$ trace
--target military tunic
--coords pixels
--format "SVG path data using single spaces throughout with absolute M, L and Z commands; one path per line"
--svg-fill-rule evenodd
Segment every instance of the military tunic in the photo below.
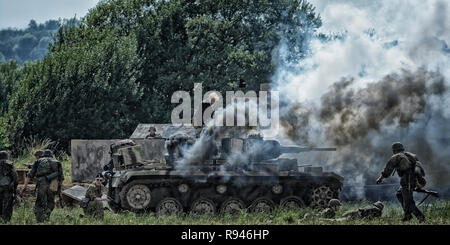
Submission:
M 154 138 L 158 139 L 156 138 L 162 138 L 162 136 L 160 134 L 156 133 L 154 134 L 156 135 L 152 135 L 148 134 L 145 138 L 146 139 L 156 139 Z
M 36 218 L 38 222 L 48 221 L 53 210 L 55 206 L 54 200 L 56 192 L 52 192 L 50 189 L 50 181 L 47 180 L 46 176 L 56 171 L 59 173 L 59 178 L 61 178 L 62 172 L 58 167 L 58 162 L 50 158 L 40 158 L 34 162 L 32 167 L 27 176 L 30 178 L 37 178 L 36 185 L 36 199 L 34 207 L 34 211 Z
M 92 185 L 88 187 L 88 188 L 85 195 L 86 198 L 90 198 L 86 208 L 84 208 L 84 213 L 87 215 L 94 217 L 94 218 L 103 219 L 104 215 L 104 211 L 103 202 L 95 199 L 97 198 L 101 198 L 104 191 L 104 187 L 102 185 L 98 186 Z
M 404 219 L 407 220 L 411 218 L 412 213 L 420 219 L 423 219 L 424 217 L 423 213 L 416 207 L 415 202 L 413 198 L 413 191 L 416 186 L 416 181 L 415 168 L 413 168 L 413 163 L 409 160 L 407 155 L 403 152 L 399 152 L 401 153 L 394 154 L 388 162 L 385 168 L 381 174 L 384 178 L 388 178 L 392 174 L 394 170 L 396 170 L 400 179 L 400 189 L 397 191 L 396 196 L 402 206 L 405 215 Z
M 371 219 L 382 216 L 382 210 L 377 207 L 373 205 L 369 205 L 363 208 L 359 208 L 358 210 L 351 210 L 344 213 L 343 216 L 351 219 Z
M 321 217 L 330 219 L 334 218 L 336 214 L 334 210 L 330 208 L 325 208 L 327 209 L 322 210 L 320 214 Z
M 16 171 L 13 165 L 6 160 L 0 160 L 0 213 L 2 221 L 6 222 L 10 221 L 12 215 L 13 209 L 13 196 L 18 184 L 18 176 Z

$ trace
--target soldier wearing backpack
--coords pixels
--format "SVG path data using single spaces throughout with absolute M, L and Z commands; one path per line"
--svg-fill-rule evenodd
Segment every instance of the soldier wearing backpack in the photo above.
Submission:
M 1 150 L 0 155 L 0 213 L 2 221 L 6 222 L 10 221 L 12 215 L 13 209 L 13 203 L 14 197 L 18 183 L 18 176 L 16 171 L 14 167 L 8 160 L 9 157 L 7 152 Z
M 58 192 L 59 186 L 64 177 L 63 177 L 60 165 L 60 163 L 54 159 L 52 151 L 48 149 L 44 151 L 43 157 L 35 161 L 25 180 L 24 186 L 21 192 L 22 194 L 27 186 L 31 178 L 36 178 L 36 194 L 37 194 L 34 208 L 34 212 L 36 217 L 37 222 L 41 222 L 48 221 L 53 210 L 55 205 L 55 201 L 54 201 L 56 193 Z
M 397 191 L 396 195 L 399 201 L 402 205 L 404 212 L 404 217 L 401 221 L 407 221 L 411 219 L 413 213 L 420 222 L 424 222 L 425 218 L 424 214 L 418 209 L 413 198 L 413 190 L 417 187 L 419 178 L 416 174 L 417 163 L 418 161 L 414 154 L 406 152 L 405 151 L 404 147 L 401 143 L 397 142 L 392 145 L 393 155 L 382 172 L 380 177 L 377 179 L 376 184 L 380 184 L 384 178 L 388 178 L 392 174 L 395 169 L 400 177 L 400 182 L 401 188 Z

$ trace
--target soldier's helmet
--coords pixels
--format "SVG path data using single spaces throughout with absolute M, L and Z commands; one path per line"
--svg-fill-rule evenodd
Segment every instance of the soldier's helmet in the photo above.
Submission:
M 34 154 L 34 156 L 39 157 L 39 158 L 43 156 L 44 155 L 44 151 L 40 150 L 37 150 Z
M 149 131 L 153 131 L 152 130 L 156 132 L 156 128 L 152 126 L 149 128 Z
M 0 160 L 8 160 L 9 158 L 9 154 L 5 151 L 0 151 Z
M 392 149 L 393 151 L 397 151 L 398 152 L 403 151 L 405 150 L 403 144 L 399 142 L 396 142 L 392 144 Z
M 329 207 L 341 206 L 341 202 L 337 199 L 331 199 L 328 204 Z
M 378 209 L 383 210 L 384 206 L 382 202 L 380 201 L 378 201 L 373 204 L 373 205 L 378 208 Z
M 43 157 L 53 157 L 53 152 L 51 150 L 47 149 L 45 151 L 44 149 Z

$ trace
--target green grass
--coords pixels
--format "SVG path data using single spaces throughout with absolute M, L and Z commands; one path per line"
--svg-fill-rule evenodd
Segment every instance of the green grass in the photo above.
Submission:
M 397 203 L 386 203 L 384 212 L 382 217 L 372 220 L 351 220 L 341 221 L 321 219 L 317 218 L 300 221 L 306 212 L 315 212 L 308 208 L 288 211 L 276 210 L 273 214 L 257 213 L 242 213 L 237 216 L 224 215 L 210 216 L 194 216 L 185 214 L 178 216 L 158 216 L 153 213 L 137 214 L 129 212 L 124 212 L 115 214 L 105 209 L 105 216 L 104 220 L 98 220 L 88 217 L 79 218 L 83 211 L 79 208 L 55 208 L 51 216 L 50 221 L 42 224 L 57 225 L 100 225 L 104 224 L 111 225 L 264 225 L 268 224 L 277 225 L 295 225 L 299 224 L 314 225 L 410 225 L 418 224 L 416 219 L 405 223 L 401 222 L 402 215 L 402 211 Z M 424 224 L 443 225 L 450 225 L 450 201 L 437 201 L 420 207 L 427 218 Z M 32 204 L 27 202 L 15 208 L 11 222 L 8 224 L 21 225 L 37 224 L 32 209 Z M 344 203 L 342 208 L 337 214 L 337 219 L 346 211 L 367 205 L 367 203 Z

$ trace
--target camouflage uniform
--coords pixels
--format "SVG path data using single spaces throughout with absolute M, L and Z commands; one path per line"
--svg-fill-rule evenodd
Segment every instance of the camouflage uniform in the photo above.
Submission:
M 308 219 L 312 217 L 318 217 L 322 218 L 331 219 L 335 217 L 336 213 L 336 211 L 332 208 L 336 206 L 341 206 L 341 204 L 339 200 L 335 199 L 331 199 L 328 204 L 328 207 L 323 210 L 319 213 L 314 214 L 308 213 L 305 214 L 302 220 Z
M 334 210 L 330 208 L 325 208 L 327 209 L 322 210 L 320 214 L 321 217 L 330 219 L 334 218 L 336 214 Z
M 104 189 L 103 185 L 98 186 L 92 185 L 88 187 L 88 188 L 85 195 L 86 198 L 90 198 L 86 208 L 83 209 L 84 213 L 87 215 L 94 217 L 94 218 L 103 219 L 104 215 L 104 211 L 103 202 L 98 200 L 94 200 L 97 198 L 101 198 L 104 191 Z
M 8 222 L 11 218 L 13 210 L 13 206 L 14 196 L 18 183 L 18 176 L 16 171 L 13 165 L 8 162 L 8 154 L 4 151 L 0 153 L 0 212 L 1 218 L 3 222 Z
M 413 191 L 416 186 L 417 181 L 415 173 L 415 169 L 404 151 L 402 151 L 393 155 L 380 175 L 384 178 L 387 178 L 392 175 L 393 171 L 396 170 L 400 179 L 400 188 L 397 192 L 396 195 L 403 208 L 404 212 L 404 220 L 410 220 L 412 212 L 419 220 L 423 220 L 424 216 L 422 212 L 416 207 L 415 202 L 413 198 Z
M 375 218 L 380 217 L 382 216 L 383 204 L 380 203 L 382 202 L 378 202 L 371 205 L 365 206 L 367 207 L 360 208 L 357 210 L 351 210 L 344 213 L 343 216 L 352 219 L 371 219 Z
M 62 169 L 59 162 L 53 159 L 50 154 L 46 154 L 44 157 L 39 159 L 35 161 L 31 169 L 27 175 L 30 178 L 37 178 L 36 184 L 37 194 L 35 203 L 34 210 L 35 215 L 38 222 L 49 221 L 50 215 L 54 208 L 55 204 L 54 200 L 56 192 L 50 190 L 50 182 L 47 177 L 51 174 L 57 172 L 59 180 L 62 181 L 64 178 L 62 174 Z

